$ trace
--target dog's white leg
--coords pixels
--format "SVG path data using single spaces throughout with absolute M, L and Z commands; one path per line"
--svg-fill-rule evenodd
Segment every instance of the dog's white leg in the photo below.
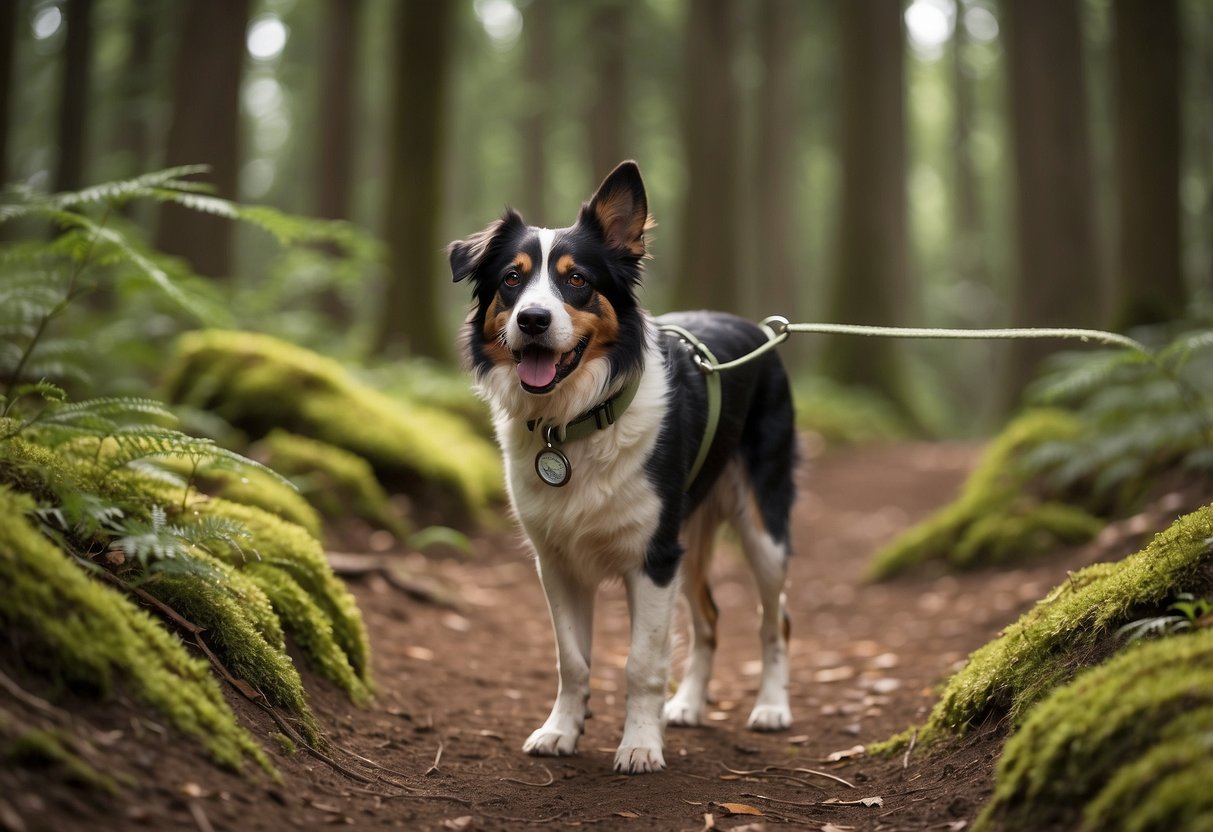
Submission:
M 700 514 L 687 528 L 682 591 L 688 604 L 690 616 L 691 643 L 685 671 L 674 696 L 665 704 L 664 713 L 668 724 L 676 726 L 696 726 L 702 724 L 706 709 L 716 641 L 717 608 L 712 598 L 707 579 L 717 523 L 707 521 L 705 515 Z
M 760 636 L 762 647 L 762 675 L 756 702 L 748 721 L 748 727 L 757 731 L 778 731 L 790 727 L 792 720 L 787 692 L 789 674 L 788 657 L 789 620 L 787 616 L 784 592 L 788 555 L 786 546 L 778 544 L 760 527 L 744 521 L 739 523 L 743 547 L 754 574 L 762 606 Z
M 532 733 L 522 747 L 526 753 L 543 756 L 572 755 L 583 729 L 589 695 L 590 663 L 593 609 L 596 588 L 582 584 L 551 565 L 544 565 L 541 560 L 539 566 L 540 577 L 547 598 L 555 635 L 559 680 L 559 690 L 551 712 L 544 724 Z
M 615 757 L 614 767 L 616 771 L 632 774 L 664 769 L 663 744 L 664 723 L 663 714 L 664 695 L 669 676 L 671 613 L 678 591 L 678 579 L 663 587 L 658 586 L 640 568 L 624 576 L 631 616 L 631 640 L 626 672 L 628 689 L 625 722 L 623 736 Z

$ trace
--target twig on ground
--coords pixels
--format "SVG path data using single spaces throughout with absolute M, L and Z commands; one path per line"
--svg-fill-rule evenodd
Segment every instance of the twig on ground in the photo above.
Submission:
M 424 776 L 431 776 L 437 773 L 442 773 L 439 767 L 444 748 L 443 743 L 439 742 L 434 761 L 431 767 L 425 772 Z
M 793 768 L 774 766 L 767 766 L 761 769 L 753 770 L 739 770 L 731 768 L 721 761 L 717 761 L 727 772 L 741 776 L 760 776 L 774 772 L 788 772 L 808 774 L 829 779 L 853 789 L 855 785 L 840 777 L 822 771 L 800 767 Z M 797 778 L 788 778 L 800 783 L 818 788 L 820 787 Z
M 902 764 L 903 770 L 907 768 L 910 756 L 915 747 L 917 738 L 917 729 L 915 729 L 912 734 L 911 739 L 903 757 Z
M 539 787 L 544 787 L 551 786 L 554 782 L 554 774 L 545 766 L 539 765 L 546 773 L 548 778 L 546 782 L 539 783 L 527 781 L 512 777 L 502 777 L 498 779 L 502 782 L 511 782 L 526 786 Z
M 410 775 L 398 770 L 384 766 L 347 748 L 334 744 L 333 743 L 332 747 L 372 768 L 395 776 L 407 780 Z M 392 780 L 391 784 L 407 790 L 420 791 L 417 787 L 412 786 Z
M 481 812 L 482 816 L 486 818 L 530 825 L 544 825 L 549 824 L 568 815 L 570 811 L 566 810 L 554 815 L 546 818 L 536 819 L 530 819 L 501 815 L 490 814 Z M 586 821 L 579 821 L 580 825 Z
M 193 820 L 200 832 L 214 832 L 214 828 L 210 822 L 203 808 L 199 802 L 191 799 L 188 803 L 188 809 Z

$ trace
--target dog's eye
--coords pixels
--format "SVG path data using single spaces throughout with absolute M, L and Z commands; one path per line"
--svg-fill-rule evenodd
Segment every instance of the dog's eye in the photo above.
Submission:
M 517 287 L 520 283 L 520 277 L 517 271 L 513 270 L 507 272 L 503 279 L 504 286 L 512 287 Z
M 587 281 L 584 276 L 579 273 L 572 273 L 567 280 L 568 285 L 573 288 L 582 288 L 587 285 Z

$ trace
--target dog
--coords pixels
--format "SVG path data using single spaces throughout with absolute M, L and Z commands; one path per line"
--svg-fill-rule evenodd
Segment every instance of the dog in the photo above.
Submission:
M 572 755 L 588 715 L 593 606 L 600 583 L 618 577 L 625 585 L 631 618 L 625 726 L 613 767 L 623 773 L 663 770 L 664 725 L 694 726 L 704 722 L 718 614 L 707 581 L 716 531 L 726 521 L 735 528 L 761 597 L 762 678 L 748 726 L 757 731 L 785 730 L 791 723 L 787 686 L 789 628 L 784 596 L 796 450 L 793 407 L 786 373 L 773 350 L 719 376 L 719 405 L 716 430 L 709 430 L 709 382 L 695 358 L 706 353 L 725 363 L 767 342 L 763 329 L 732 314 L 696 312 L 653 317 L 637 301 L 651 220 L 639 166 L 628 160 L 611 172 L 581 209 L 574 226 L 555 230 L 530 226 L 512 208 L 485 229 L 447 247 L 454 282 L 470 280 L 474 299 L 460 342 L 478 394 L 489 403 L 513 509 L 532 546 L 555 633 L 560 687 L 549 717 L 522 745 L 530 755 Z M 692 637 L 686 671 L 672 699 L 664 701 L 669 682 L 671 617 L 679 592 L 689 604 Z M 682 339 L 663 330 L 672 325 L 692 334 Z

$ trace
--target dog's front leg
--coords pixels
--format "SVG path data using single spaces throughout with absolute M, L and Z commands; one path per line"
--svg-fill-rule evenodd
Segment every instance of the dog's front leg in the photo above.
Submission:
M 626 672 L 628 692 L 623 736 L 615 757 L 614 767 L 616 771 L 632 774 L 654 771 L 665 768 L 663 753 L 664 718 L 663 707 L 669 676 L 671 614 L 678 589 L 676 580 L 664 587 L 655 584 L 641 568 L 624 576 L 631 615 L 631 642 Z
M 543 756 L 572 755 L 583 729 L 589 695 L 590 663 L 593 610 L 595 587 L 584 585 L 550 564 L 545 566 L 541 557 L 539 561 L 540 578 L 547 598 L 556 640 L 559 681 L 559 690 L 551 712 L 544 724 L 532 733 L 522 747 L 526 753 Z

